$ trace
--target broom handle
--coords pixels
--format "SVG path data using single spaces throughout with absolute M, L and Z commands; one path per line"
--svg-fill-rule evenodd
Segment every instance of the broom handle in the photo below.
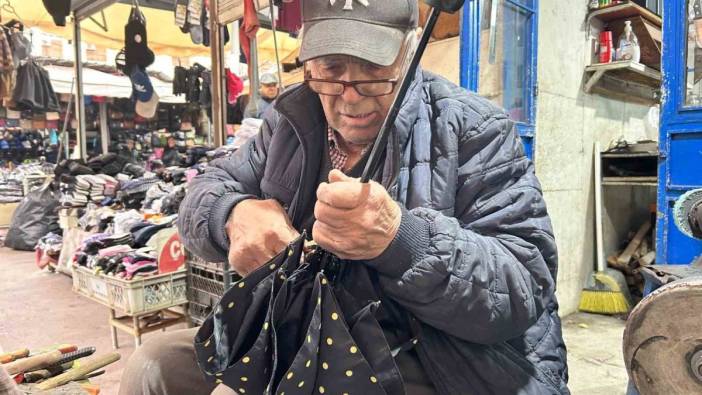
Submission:
M 601 272 L 605 270 L 605 263 L 603 249 L 603 230 L 602 207 L 602 182 L 601 159 L 601 148 L 599 142 L 595 142 L 594 151 L 595 200 L 596 244 L 596 257 L 597 271 Z

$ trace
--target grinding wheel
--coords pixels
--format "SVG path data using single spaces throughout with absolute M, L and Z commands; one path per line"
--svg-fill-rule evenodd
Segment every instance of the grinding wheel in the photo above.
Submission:
M 661 287 L 642 300 L 630 314 L 623 337 L 623 353 L 628 374 L 642 395 L 657 394 L 702 394 L 702 322 L 700 310 L 702 306 L 702 278 L 697 277 L 680 280 Z
M 702 189 L 698 189 L 689 191 L 676 200 L 673 210 L 673 217 L 676 225 L 682 233 L 690 237 L 694 237 L 699 229 L 693 229 L 690 219 L 693 209 L 702 202 Z

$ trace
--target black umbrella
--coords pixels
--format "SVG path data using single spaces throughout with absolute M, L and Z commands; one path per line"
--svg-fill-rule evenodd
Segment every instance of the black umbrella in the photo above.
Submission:
M 405 393 L 402 379 L 383 331 L 375 315 L 381 303 L 377 300 L 358 300 L 340 286 L 343 277 L 347 271 L 346 262 L 321 248 L 303 257 L 305 233 L 271 261 L 235 284 L 224 295 L 196 335 L 195 346 L 199 366 L 213 382 L 222 383 L 242 394 L 354 394 L 373 395 Z M 371 152 L 362 180 L 366 183 L 379 167 L 388 136 L 417 69 L 420 60 L 441 11 L 455 12 L 462 6 L 463 0 L 428 0 L 432 8 L 417 49 L 406 71 L 394 102 Z M 366 273 L 358 287 L 372 286 L 370 273 Z M 356 270 L 369 271 L 365 266 L 357 265 Z

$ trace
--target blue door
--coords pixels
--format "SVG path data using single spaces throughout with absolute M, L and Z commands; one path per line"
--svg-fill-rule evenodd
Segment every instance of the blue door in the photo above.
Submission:
M 529 157 L 533 159 L 533 148 L 536 96 L 537 22 L 538 0 L 467 0 L 464 8 L 461 35 L 461 83 L 465 88 L 477 92 L 505 109 L 515 123 Z
M 675 201 L 685 192 L 697 188 L 702 188 L 702 0 L 665 0 L 663 14 L 664 18 L 663 51 L 663 99 L 661 115 L 657 234 L 657 263 L 672 264 L 689 264 L 694 258 L 702 253 L 702 243 L 684 235 L 676 228 L 672 212 Z

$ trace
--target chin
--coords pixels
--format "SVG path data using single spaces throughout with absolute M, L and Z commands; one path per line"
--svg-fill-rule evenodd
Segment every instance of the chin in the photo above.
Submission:
M 340 131 L 341 135 L 347 143 L 350 143 L 356 145 L 367 145 L 373 143 L 378 135 L 379 128 L 374 126 L 373 127 L 363 128 L 353 127 L 355 128 L 345 128 L 345 131 Z

